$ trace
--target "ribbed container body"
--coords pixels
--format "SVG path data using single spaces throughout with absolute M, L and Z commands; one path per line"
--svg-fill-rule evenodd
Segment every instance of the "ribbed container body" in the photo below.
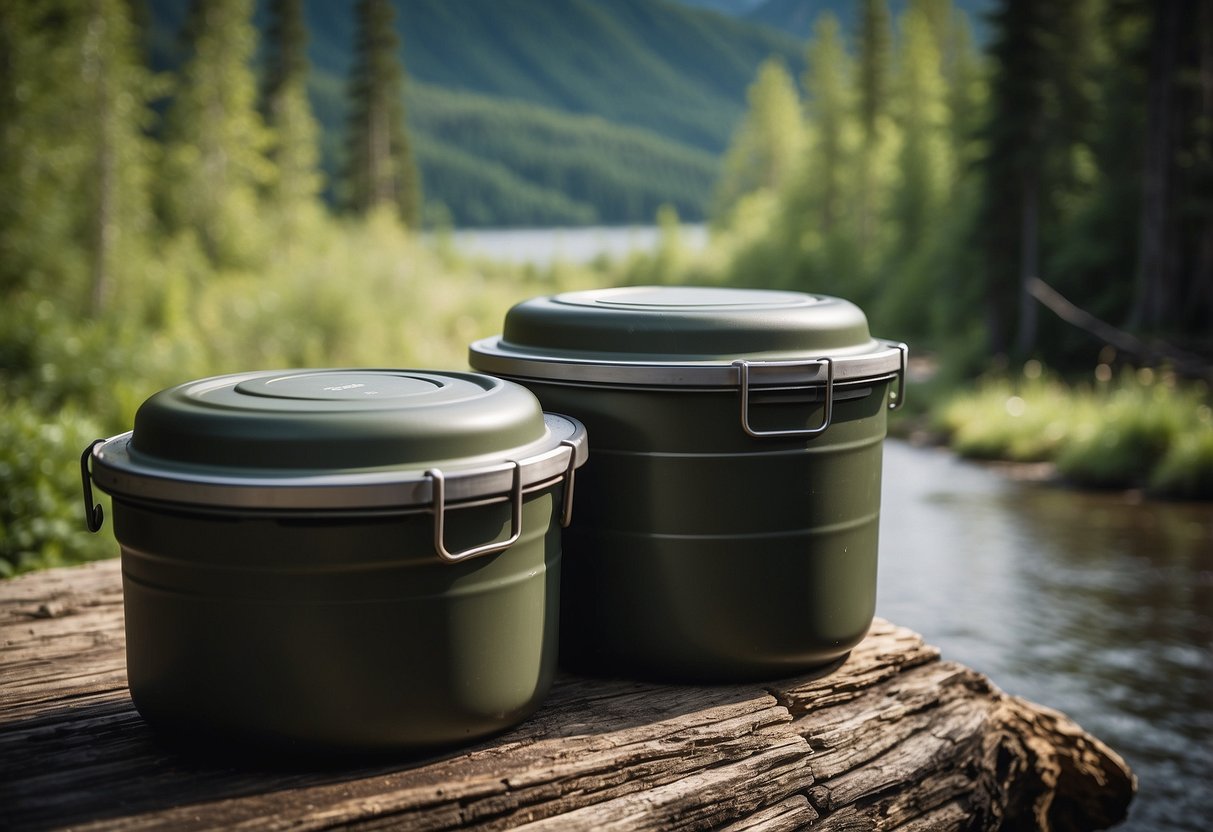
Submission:
M 462 743 L 515 725 L 538 707 L 550 686 L 556 668 L 561 554 L 556 512 L 561 485 L 526 497 L 521 538 L 505 552 L 456 564 L 443 563 L 433 554 L 433 517 L 423 513 L 392 517 L 284 519 L 178 513 L 115 501 L 115 530 L 122 552 L 129 683 L 136 708 L 157 730 L 202 741 L 251 741 L 269 747 L 369 751 Z M 469 545 L 506 536 L 511 522 L 507 504 L 450 510 L 449 543 Z
M 479 340 L 468 348 L 472 368 L 526 386 L 545 408 L 568 414 L 584 423 L 595 450 L 577 479 L 578 508 L 564 538 L 561 639 L 561 662 L 573 670 L 675 681 L 726 681 L 782 676 L 828 666 L 844 657 L 864 637 L 874 616 L 883 443 L 889 410 L 903 401 L 907 346 L 871 337 L 863 310 L 842 299 L 794 292 L 712 287 L 639 286 L 572 292 L 522 301 L 507 312 L 501 335 Z
M 152 727 L 167 735 L 221 748 L 358 753 L 430 748 L 467 742 L 517 724 L 538 707 L 550 688 L 558 657 L 561 530 L 571 511 L 575 469 L 586 459 L 585 429 L 573 420 L 545 412 L 525 388 L 487 375 L 426 370 L 355 368 L 257 371 L 196 380 L 157 392 L 139 407 L 133 431 L 92 443 L 82 456 L 82 478 L 91 529 L 100 529 L 99 514 L 92 510 L 91 482 L 112 495 L 114 531 L 122 556 L 129 684 L 134 704 Z
M 736 391 L 627 390 L 526 382 L 544 405 L 577 414 L 594 441 L 594 453 L 578 476 L 578 511 L 564 538 L 565 561 L 562 594 L 561 657 L 567 667 L 585 672 L 617 672 L 670 680 L 721 680 L 785 675 L 828 664 L 846 655 L 865 635 L 875 610 L 882 443 L 886 430 L 888 381 L 851 391 L 860 397 L 836 401 L 830 430 L 811 440 L 751 438 L 740 429 Z M 796 395 L 769 394 L 755 401 L 751 413 L 756 424 L 813 425 L 821 421 L 821 406 Z

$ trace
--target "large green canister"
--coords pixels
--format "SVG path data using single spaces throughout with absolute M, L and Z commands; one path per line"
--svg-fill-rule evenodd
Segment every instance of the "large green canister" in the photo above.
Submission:
M 507 313 L 503 334 L 471 344 L 470 362 L 474 369 L 521 382 L 547 407 L 576 416 L 594 441 L 594 455 L 579 479 L 578 518 L 565 532 L 561 661 L 572 669 L 676 680 L 723 680 L 783 675 L 831 664 L 863 638 L 874 614 L 882 448 L 888 409 L 901 404 L 906 356 L 905 345 L 871 338 L 863 311 L 842 299 L 791 292 L 691 287 L 632 287 L 569 293 L 523 301 Z
M 356 369 L 248 373 L 200 380 L 162 391 L 140 406 L 132 432 L 92 444 L 82 458 L 86 506 L 94 531 L 102 521 L 90 498 L 92 482 L 113 496 L 114 531 L 121 548 L 129 682 L 135 706 L 154 728 L 193 739 L 356 751 L 433 746 L 470 740 L 515 724 L 536 709 L 551 685 L 557 658 L 561 521 L 570 516 L 574 469 L 586 459 L 585 431 L 577 421 L 543 412 L 533 395 L 518 385 L 476 373 Z

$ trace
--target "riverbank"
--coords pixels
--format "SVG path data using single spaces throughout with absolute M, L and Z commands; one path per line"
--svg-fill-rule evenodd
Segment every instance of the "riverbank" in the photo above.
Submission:
M 895 430 L 912 439 L 943 444 L 962 457 L 1013 464 L 1012 473 L 1031 480 L 1056 479 L 1084 488 L 1140 491 L 1151 497 L 1184 500 L 1213 500 L 1213 397 L 1204 382 L 1183 381 L 1168 371 L 1126 368 L 1116 373 L 1102 363 L 1089 383 L 1067 381 L 1043 368 L 1038 362 L 1029 362 L 1018 376 L 988 376 L 961 390 L 931 391 L 936 403 L 918 406 L 915 417 Z

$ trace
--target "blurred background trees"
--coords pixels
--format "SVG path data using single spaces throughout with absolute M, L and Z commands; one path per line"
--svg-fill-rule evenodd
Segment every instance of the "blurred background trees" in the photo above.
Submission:
M 749 197 L 719 210 L 767 212 L 761 224 L 734 217 L 735 226 L 748 230 L 726 279 L 749 285 L 774 285 L 847 295 L 868 309 L 875 328 L 943 350 L 970 372 L 1000 355 L 1021 362 L 1035 356 L 1063 366 L 1093 364 L 1102 344 L 1048 312 L 1027 290 L 1038 277 L 1099 319 L 1208 353 L 1213 325 L 1211 134 L 1213 127 L 1213 5 L 1205 0 L 1155 3 L 1120 0 L 999 2 L 989 17 L 989 51 L 978 51 L 968 18 L 945 0 L 909 0 L 894 21 L 883 0 L 864 0 L 850 50 L 829 12 L 819 16 L 807 50 L 800 129 L 810 138 L 797 174 L 776 185 L 755 184 L 776 206 Z M 753 129 L 761 119 L 765 71 L 753 88 L 751 107 L 728 158 L 766 136 L 767 146 L 744 152 L 748 159 L 778 153 L 780 137 Z
M 953 382 L 1026 361 L 1113 378 L 1104 343 L 1045 309 L 1026 292 L 1038 277 L 1089 313 L 1146 344 L 1159 340 L 1208 360 L 1213 340 L 1213 0 L 972 0 L 834 1 L 806 19 L 791 3 L 755 4 L 743 20 L 663 0 L 517 0 L 472 6 L 462 0 L 363 0 L 354 8 L 290 0 L 193 0 L 188 4 L 118 0 L 14 0 L 0 4 L 0 299 L 0 485 L 11 498 L 0 509 L 0 572 L 100 552 L 79 530 L 74 469 L 86 440 L 124 430 L 147 394 L 187 378 L 261 367 L 346 364 L 462 366 L 466 342 L 495 331 L 509 302 L 560 288 L 644 281 L 768 286 L 846 296 L 866 309 L 875 333 L 913 342 L 915 353 L 935 355 Z M 523 268 L 465 260 L 416 233 L 427 216 L 462 223 L 661 222 L 662 243 L 654 254 L 578 267 Z M 1213 431 L 1207 406 L 1189 418 L 1138 427 L 1175 467 L 1199 456 L 1213 470 Z M 706 251 L 695 255 L 681 244 L 677 222 L 710 214 L 713 235 Z M 1055 433 L 1103 454 L 1096 429 Z

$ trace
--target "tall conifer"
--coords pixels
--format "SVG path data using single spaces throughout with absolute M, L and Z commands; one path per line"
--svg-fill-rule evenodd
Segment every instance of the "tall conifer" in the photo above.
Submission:
M 129 3 L 125 0 L 89 0 L 83 50 L 83 78 L 92 138 L 91 174 L 84 192 L 87 196 L 90 257 L 90 310 L 99 315 L 112 297 L 118 272 L 140 256 L 150 229 L 150 169 L 152 145 L 144 132 L 149 123 L 148 97 L 151 92 L 151 76 L 143 64 L 139 32 L 131 18 Z
M 992 20 L 996 34 L 991 52 L 996 67 L 991 85 L 991 105 L 984 137 L 986 143 L 984 211 L 979 225 L 984 236 L 987 307 L 992 349 L 997 353 L 1012 350 L 1022 358 L 1037 346 L 1038 304 L 1027 290 L 1032 278 L 1054 278 L 1041 272 L 1056 244 L 1049 231 L 1060 234 L 1071 214 L 1075 196 L 1090 187 L 1090 136 L 1094 123 L 1094 56 L 1099 40 L 1095 0 L 1052 3 L 1041 0 L 1005 0 Z
M 985 191 L 980 231 L 983 236 L 986 318 L 991 353 L 1009 353 L 1017 324 L 1018 295 L 1022 280 L 1034 275 L 1038 262 L 1036 236 L 1038 228 L 1041 157 L 1045 123 L 1047 74 L 1045 57 L 1040 39 L 1044 26 L 1047 0 L 1005 0 L 993 18 L 995 38 L 991 51 L 997 68 L 991 83 L 991 112 L 986 126 Z
M 301 0 L 274 0 L 270 5 L 271 20 L 267 35 L 267 56 L 263 112 L 270 134 L 269 157 L 274 165 L 269 191 L 270 200 L 288 229 L 314 202 L 321 186 L 319 170 L 318 128 L 310 106 L 307 91 L 306 33 Z
M 808 100 L 806 108 L 812 127 L 806 180 L 814 197 L 816 225 L 826 232 L 831 231 L 847 211 L 846 197 L 849 193 L 849 178 L 855 147 L 853 77 L 853 66 L 844 46 L 838 21 L 832 14 L 824 13 L 818 19 L 814 36 L 808 47 L 808 66 L 804 80 Z
M 889 165 L 894 130 L 889 118 L 892 51 L 892 36 L 889 11 L 886 0 L 862 0 L 858 57 L 858 105 L 863 134 L 857 186 L 858 234 L 869 272 L 875 260 L 877 231 L 891 172 Z
M 119 271 L 137 257 L 135 251 L 143 241 L 149 218 L 147 195 L 150 146 L 142 131 L 147 124 L 150 77 L 140 59 L 127 3 L 122 0 L 90 0 L 86 3 L 20 0 L 0 5 L 0 193 L 0 288 L 32 288 L 67 300 L 79 298 L 78 311 L 99 313 L 113 295 Z
M 899 251 L 904 254 L 929 236 L 931 228 L 946 198 L 952 175 L 947 104 L 947 91 L 942 72 L 941 57 L 928 16 L 911 5 L 902 19 L 903 44 L 900 56 L 897 87 L 898 121 L 901 127 L 902 140 L 899 161 L 902 178 L 895 201 L 894 222 L 899 231 Z
M 863 0 L 861 11 L 859 49 L 859 85 L 860 113 L 867 143 L 873 141 L 877 130 L 878 116 L 887 109 L 891 58 L 891 40 L 890 17 L 886 0 Z
M 740 197 L 761 189 L 777 191 L 785 184 L 801 162 L 804 140 L 804 129 L 799 96 L 795 83 L 782 61 L 772 58 L 764 62 L 755 81 L 747 91 L 748 109 L 734 137 L 724 160 L 722 178 L 717 193 L 718 214 L 723 215 Z
M 194 233 L 213 262 L 220 265 L 242 265 L 256 260 L 263 243 L 259 212 L 259 191 L 268 181 L 271 168 L 264 155 L 267 134 L 257 107 L 256 85 L 250 62 L 255 51 L 256 33 L 251 20 L 252 0 L 193 0 L 185 30 L 187 58 L 179 76 L 167 120 L 165 143 L 164 212 L 169 230 Z
M 357 212 L 366 212 L 380 205 L 394 206 L 406 225 L 416 225 L 420 217 L 421 193 L 419 177 L 406 131 L 403 95 L 404 73 L 399 54 L 399 40 L 394 30 L 394 11 L 389 0 L 360 0 L 357 9 L 358 31 L 355 64 L 350 83 L 352 105 L 348 133 L 346 183 L 349 206 Z

